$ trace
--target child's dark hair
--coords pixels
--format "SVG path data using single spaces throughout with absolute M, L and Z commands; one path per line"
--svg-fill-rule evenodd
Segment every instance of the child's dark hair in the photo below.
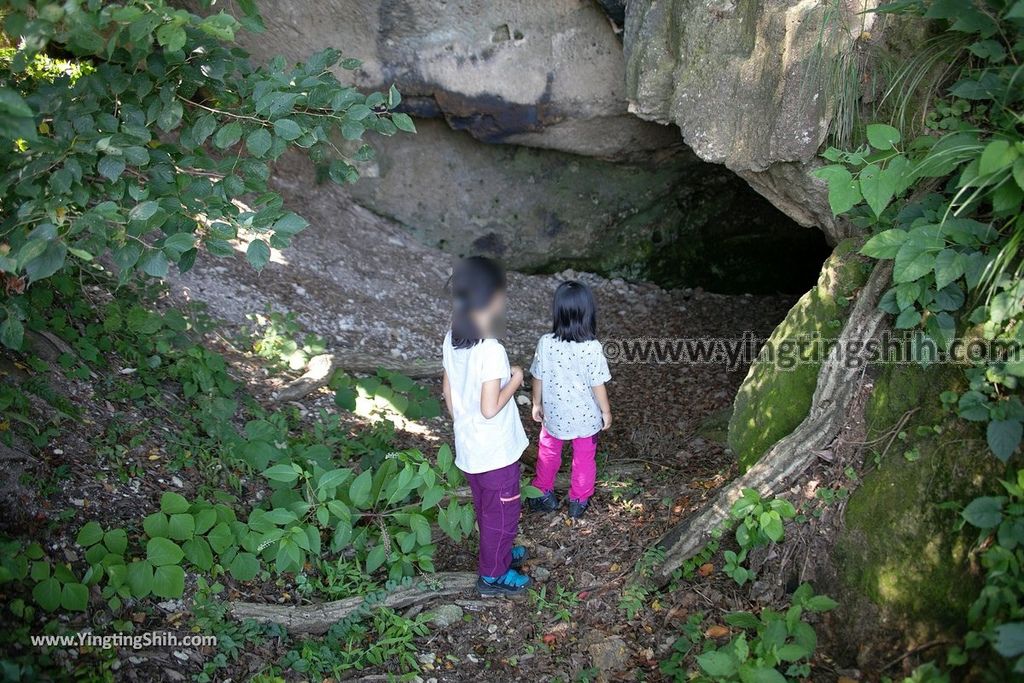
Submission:
M 486 308 L 497 294 L 505 291 L 507 282 L 504 270 L 498 263 L 485 257 L 467 257 L 458 262 L 448 282 L 448 286 L 453 302 L 452 331 L 452 343 L 455 348 L 462 349 L 471 348 L 482 340 L 481 332 L 477 328 L 470 315 L 471 312 Z
M 552 305 L 553 321 L 552 333 L 555 337 L 563 341 L 583 342 L 593 340 L 597 338 L 596 305 L 591 289 L 586 285 L 577 281 L 566 281 L 556 289 Z

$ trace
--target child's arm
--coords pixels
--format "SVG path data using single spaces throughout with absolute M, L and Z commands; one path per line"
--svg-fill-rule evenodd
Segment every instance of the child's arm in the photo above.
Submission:
M 512 398 L 523 382 L 523 370 L 517 366 L 511 366 L 511 378 L 504 388 L 500 388 L 500 380 L 496 379 L 483 382 L 481 390 L 481 413 L 485 419 L 490 419 L 496 416 Z
M 535 422 L 543 422 L 544 418 L 542 399 L 542 379 L 533 376 L 532 383 L 532 417 Z
M 592 391 L 595 398 L 601 411 L 603 422 L 603 430 L 609 429 L 612 423 L 612 415 L 605 385 L 603 383 L 592 387 Z
M 448 377 L 446 369 L 442 376 L 442 389 L 445 402 L 449 415 L 453 417 L 453 408 L 450 383 Z

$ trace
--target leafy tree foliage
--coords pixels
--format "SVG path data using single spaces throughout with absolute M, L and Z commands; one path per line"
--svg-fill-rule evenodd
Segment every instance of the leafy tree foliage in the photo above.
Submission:
M 1024 342 L 1024 271 L 1020 257 L 1024 233 L 1024 121 L 1020 113 L 1024 95 L 1024 1 L 980 0 L 916 1 L 893 4 L 891 11 L 916 13 L 946 23 L 950 37 L 965 44 L 958 76 L 927 115 L 923 133 L 907 141 L 899 129 L 885 123 L 867 125 L 867 146 L 851 151 L 828 149 L 823 156 L 833 163 L 815 172 L 829 183 L 829 198 L 834 214 L 846 213 L 855 224 L 877 231 L 861 250 L 866 256 L 893 261 L 893 286 L 882 300 L 882 308 L 896 316 L 895 328 L 917 331 L 918 357 L 923 363 L 935 360 L 934 350 L 953 352 L 954 340 L 967 335 L 1012 351 L 1016 344 L 1017 354 L 987 354 L 968 369 L 969 390 L 959 395 L 949 392 L 942 398 L 966 420 L 985 423 L 990 451 L 1004 462 L 1019 448 L 1024 430 L 1024 408 L 1019 391 L 1024 368 L 1019 351 Z
M 397 89 L 366 95 L 338 80 L 338 71 L 356 69 L 361 62 L 328 48 L 291 67 L 279 58 L 259 67 L 233 41 L 239 29 L 261 30 L 261 21 L 251 0 L 239 3 L 246 14 L 240 21 L 223 12 L 203 17 L 158 0 L 117 3 L 13 0 L 4 4 L 3 29 L 6 46 L 0 53 L 0 210 L 0 341 L 9 348 L 21 347 L 28 302 L 21 294 L 35 282 L 82 261 L 108 258 L 123 281 L 137 272 L 163 278 L 173 264 L 183 271 L 192 267 L 200 249 L 220 257 L 235 253 L 231 241 L 242 232 L 252 237 L 246 255 L 253 268 L 264 268 L 274 248 L 284 248 L 308 222 L 285 207 L 280 195 L 267 187 L 273 161 L 293 147 L 304 151 L 334 183 L 350 183 L 358 179 L 357 163 L 372 158 L 373 148 L 361 142 L 367 130 L 385 136 L 416 130 L 408 115 L 393 111 L 401 99 Z

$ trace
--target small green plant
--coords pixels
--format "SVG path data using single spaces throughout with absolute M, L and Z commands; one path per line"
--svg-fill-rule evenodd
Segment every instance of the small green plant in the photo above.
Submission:
M 538 591 L 530 589 L 529 594 L 530 600 L 536 612 L 543 615 L 549 615 L 558 621 L 567 622 L 571 620 L 573 612 L 580 603 L 579 593 L 559 585 L 555 587 L 554 594 L 549 597 L 548 590 L 549 586 L 545 585 Z
M 335 402 L 340 408 L 351 411 L 359 410 L 364 413 L 376 411 L 386 412 L 391 411 L 410 420 L 429 419 L 440 415 L 440 402 L 434 398 L 429 390 L 401 373 L 380 369 L 374 377 L 354 378 L 343 373 L 336 373 L 329 384 L 335 391 Z
M 659 547 L 652 547 L 647 549 L 637 561 L 634 568 L 635 575 L 642 580 L 632 582 L 625 586 L 618 606 L 621 611 L 625 612 L 628 619 L 632 619 L 644 608 L 651 591 L 643 580 L 652 576 L 654 569 L 664 561 L 665 551 Z
M 806 619 L 807 614 L 824 612 L 835 608 L 837 603 L 828 597 L 815 594 L 810 584 L 804 583 L 792 594 L 790 607 L 784 613 L 765 608 L 759 615 L 748 612 L 731 612 L 724 617 L 725 624 L 741 632 L 723 645 L 718 645 L 713 628 L 702 633 L 703 614 L 695 614 L 690 616 L 668 657 L 660 665 L 660 671 L 675 681 L 695 681 L 701 683 L 717 683 L 761 681 L 783 683 L 788 680 L 807 678 L 810 674 L 810 663 L 817 645 L 817 635 Z
M 971 655 L 987 663 L 991 674 L 1005 676 L 1007 681 L 1013 675 L 1024 674 L 1024 469 L 1020 469 L 1013 480 L 1000 481 L 1006 495 L 978 497 L 971 501 L 961 512 L 962 522 L 979 530 L 980 562 L 985 571 L 985 584 L 967 614 L 971 629 L 965 638 L 963 650 L 957 648 L 950 652 L 949 663 L 959 665 L 966 663 Z M 1001 657 L 984 656 L 992 649 Z
M 256 355 L 270 362 L 273 366 L 297 370 L 305 367 L 311 357 L 325 353 L 326 343 L 324 339 L 313 334 L 304 334 L 294 312 L 281 313 L 269 310 L 263 314 L 252 314 L 247 317 L 255 324 L 252 347 Z
M 790 502 L 780 497 L 766 502 L 755 489 L 744 489 L 741 496 L 733 505 L 730 511 L 731 518 L 737 523 L 735 537 L 740 549 L 739 553 L 729 550 L 724 552 L 725 562 L 723 571 L 741 586 L 755 577 L 754 573 L 742 565 L 751 549 L 773 543 L 781 542 L 784 536 L 784 521 L 796 517 L 796 510 Z
M 301 675 L 319 680 L 326 677 L 342 678 L 345 671 L 360 670 L 371 666 L 385 667 L 393 673 L 406 674 L 418 672 L 421 666 L 416 658 L 416 639 L 429 634 L 428 617 L 422 614 L 410 620 L 387 607 L 377 607 L 357 620 L 347 620 L 332 627 L 322 640 L 307 639 L 298 643 L 296 648 L 289 651 L 281 661 L 282 667 L 292 670 Z

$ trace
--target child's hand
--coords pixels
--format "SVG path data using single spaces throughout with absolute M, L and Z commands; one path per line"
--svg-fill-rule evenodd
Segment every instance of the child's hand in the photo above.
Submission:
M 612 423 L 612 415 L 610 411 L 603 411 L 602 413 L 603 425 L 602 430 L 607 430 L 611 427 Z
M 544 419 L 543 406 L 539 403 L 534 403 L 532 409 L 532 417 L 535 422 L 542 423 Z
M 524 373 L 523 369 L 519 366 L 513 365 L 510 369 L 511 378 L 510 379 L 510 383 L 517 387 L 521 386 L 523 382 L 524 377 Z

